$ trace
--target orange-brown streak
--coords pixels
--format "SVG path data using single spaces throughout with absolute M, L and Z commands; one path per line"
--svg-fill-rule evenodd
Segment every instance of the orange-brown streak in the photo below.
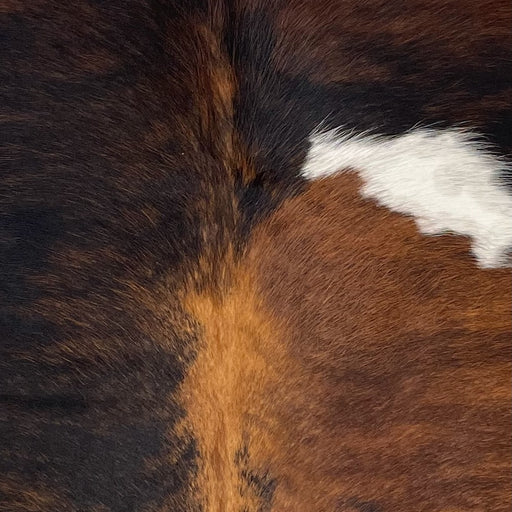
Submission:
M 243 481 L 236 460 L 237 449 L 246 444 L 252 471 L 270 475 L 277 482 L 271 509 L 281 512 L 346 510 L 408 511 L 506 511 L 510 505 L 510 332 L 510 273 L 502 270 L 479 270 L 468 255 L 468 240 L 449 236 L 426 238 L 419 236 L 413 222 L 358 198 L 359 181 L 350 174 L 314 183 L 306 193 L 289 201 L 259 228 L 241 264 L 233 268 L 233 281 L 221 292 L 204 291 L 186 296 L 185 306 L 202 327 L 202 345 L 180 394 L 187 414 L 182 427 L 196 437 L 201 460 L 196 489 L 207 511 L 261 510 L 262 498 Z

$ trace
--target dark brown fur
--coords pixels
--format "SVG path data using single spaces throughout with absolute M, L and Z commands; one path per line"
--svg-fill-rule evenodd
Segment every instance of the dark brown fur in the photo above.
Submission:
M 2 18 L 0 236 L 0 512 L 255 511 L 437 512 L 500 511 L 510 508 L 510 273 L 478 270 L 469 257 L 468 242 L 450 236 L 425 239 L 418 235 L 412 222 L 358 199 L 356 178 L 346 176 L 308 185 L 299 177 L 311 130 L 320 124 L 395 134 L 418 124 L 468 123 L 494 143 L 496 151 L 510 152 L 510 2 L 402 2 L 131 0 L 61 2 L 3 0 L 0 4 Z

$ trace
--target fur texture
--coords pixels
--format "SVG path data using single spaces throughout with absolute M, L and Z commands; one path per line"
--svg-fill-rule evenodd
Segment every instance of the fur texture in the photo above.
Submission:
M 472 250 L 479 264 L 484 267 L 498 267 L 507 263 L 507 253 L 512 247 L 512 197 L 500 182 L 500 175 L 512 172 L 512 164 L 496 156 L 472 135 L 459 130 L 430 131 L 424 130 L 415 130 L 394 138 L 384 138 L 376 136 L 353 136 L 336 131 L 314 134 L 311 139 L 312 146 L 303 168 L 304 175 L 310 179 L 327 176 L 345 168 L 357 170 L 365 182 L 361 194 L 395 211 L 414 217 L 421 232 L 425 234 L 438 234 L 448 231 L 473 237 Z
M 422 230 L 450 229 L 471 235 L 480 263 L 497 263 L 510 233 L 491 199 L 509 209 L 510 176 L 502 172 L 503 192 L 490 181 L 494 171 L 506 171 L 510 156 L 512 7 L 509 0 L 342 0 L 76 0 L 1 1 L 0 133 L 0 512 L 412 512 L 505 512 L 511 507 L 510 270 L 475 266 L 468 238 L 451 235 L 424 237 L 407 215 L 422 211 Z M 461 186 L 481 208 L 481 214 L 449 201 L 450 226 L 439 222 L 447 201 L 435 193 L 401 200 L 400 190 L 418 190 L 419 175 L 405 172 L 411 159 L 433 174 L 440 159 L 443 179 L 465 175 Z M 345 165 L 338 139 L 329 142 L 329 165 L 318 167 L 324 141 L 309 138 L 319 128 L 372 136 L 341 141 L 357 150 L 370 139 L 375 156 L 364 155 L 364 167 L 319 180 L 306 179 L 305 170 L 336 171 Z M 445 174 L 437 148 L 449 153 L 454 166 Z M 492 151 L 475 145 L 463 133 L 478 133 Z M 359 195 L 362 186 L 380 204 Z M 404 183 L 389 185 L 389 176 L 398 176 Z M 410 130 L 427 125 L 432 132 Z

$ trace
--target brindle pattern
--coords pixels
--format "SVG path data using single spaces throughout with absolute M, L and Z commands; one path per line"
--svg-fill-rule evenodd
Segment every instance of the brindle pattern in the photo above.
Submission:
M 403 221 L 354 200 L 349 177 L 314 186 L 308 192 L 298 175 L 308 149 L 307 136 L 319 124 L 396 134 L 415 125 L 465 123 L 478 129 L 504 153 L 511 151 L 511 6 L 509 0 L 408 2 L 307 0 L 78 0 L 69 4 L 55 0 L 0 0 L 2 67 L 0 71 L 1 138 L 0 225 L 0 510 L 11 512 L 77 511 L 312 510 L 325 511 L 504 510 L 510 507 L 509 425 L 504 412 L 510 407 L 509 290 L 506 273 L 476 271 L 465 254 L 467 246 L 448 237 L 424 241 Z M 339 216 L 363 227 L 352 232 Z M 369 254 L 373 256 L 362 268 L 356 265 Z M 370 231 L 378 242 L 363 241 Z

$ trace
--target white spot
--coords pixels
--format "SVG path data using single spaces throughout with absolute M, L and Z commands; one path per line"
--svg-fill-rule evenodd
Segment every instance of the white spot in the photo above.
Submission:
M 451 232 L 472 237 L 472 251 L 481 267 L 497 267 L 508 265 L 506 253 L 512 246 L 512 197 L 497 181 L 500 171 L 512 169 L 512 165 L 494 154 L 472 134 L 459 129 L 441 130 L 418 129 L 396 137 L 348 134 L 340 131 L 316 132 L 310 138 L 312 145 L 302 170 L 306 178 L 313 179 L 348 170 L 357 171 L 364 182 L 361 194 L 394 211 L 413 216 L 421 232 L 429 235 Z

